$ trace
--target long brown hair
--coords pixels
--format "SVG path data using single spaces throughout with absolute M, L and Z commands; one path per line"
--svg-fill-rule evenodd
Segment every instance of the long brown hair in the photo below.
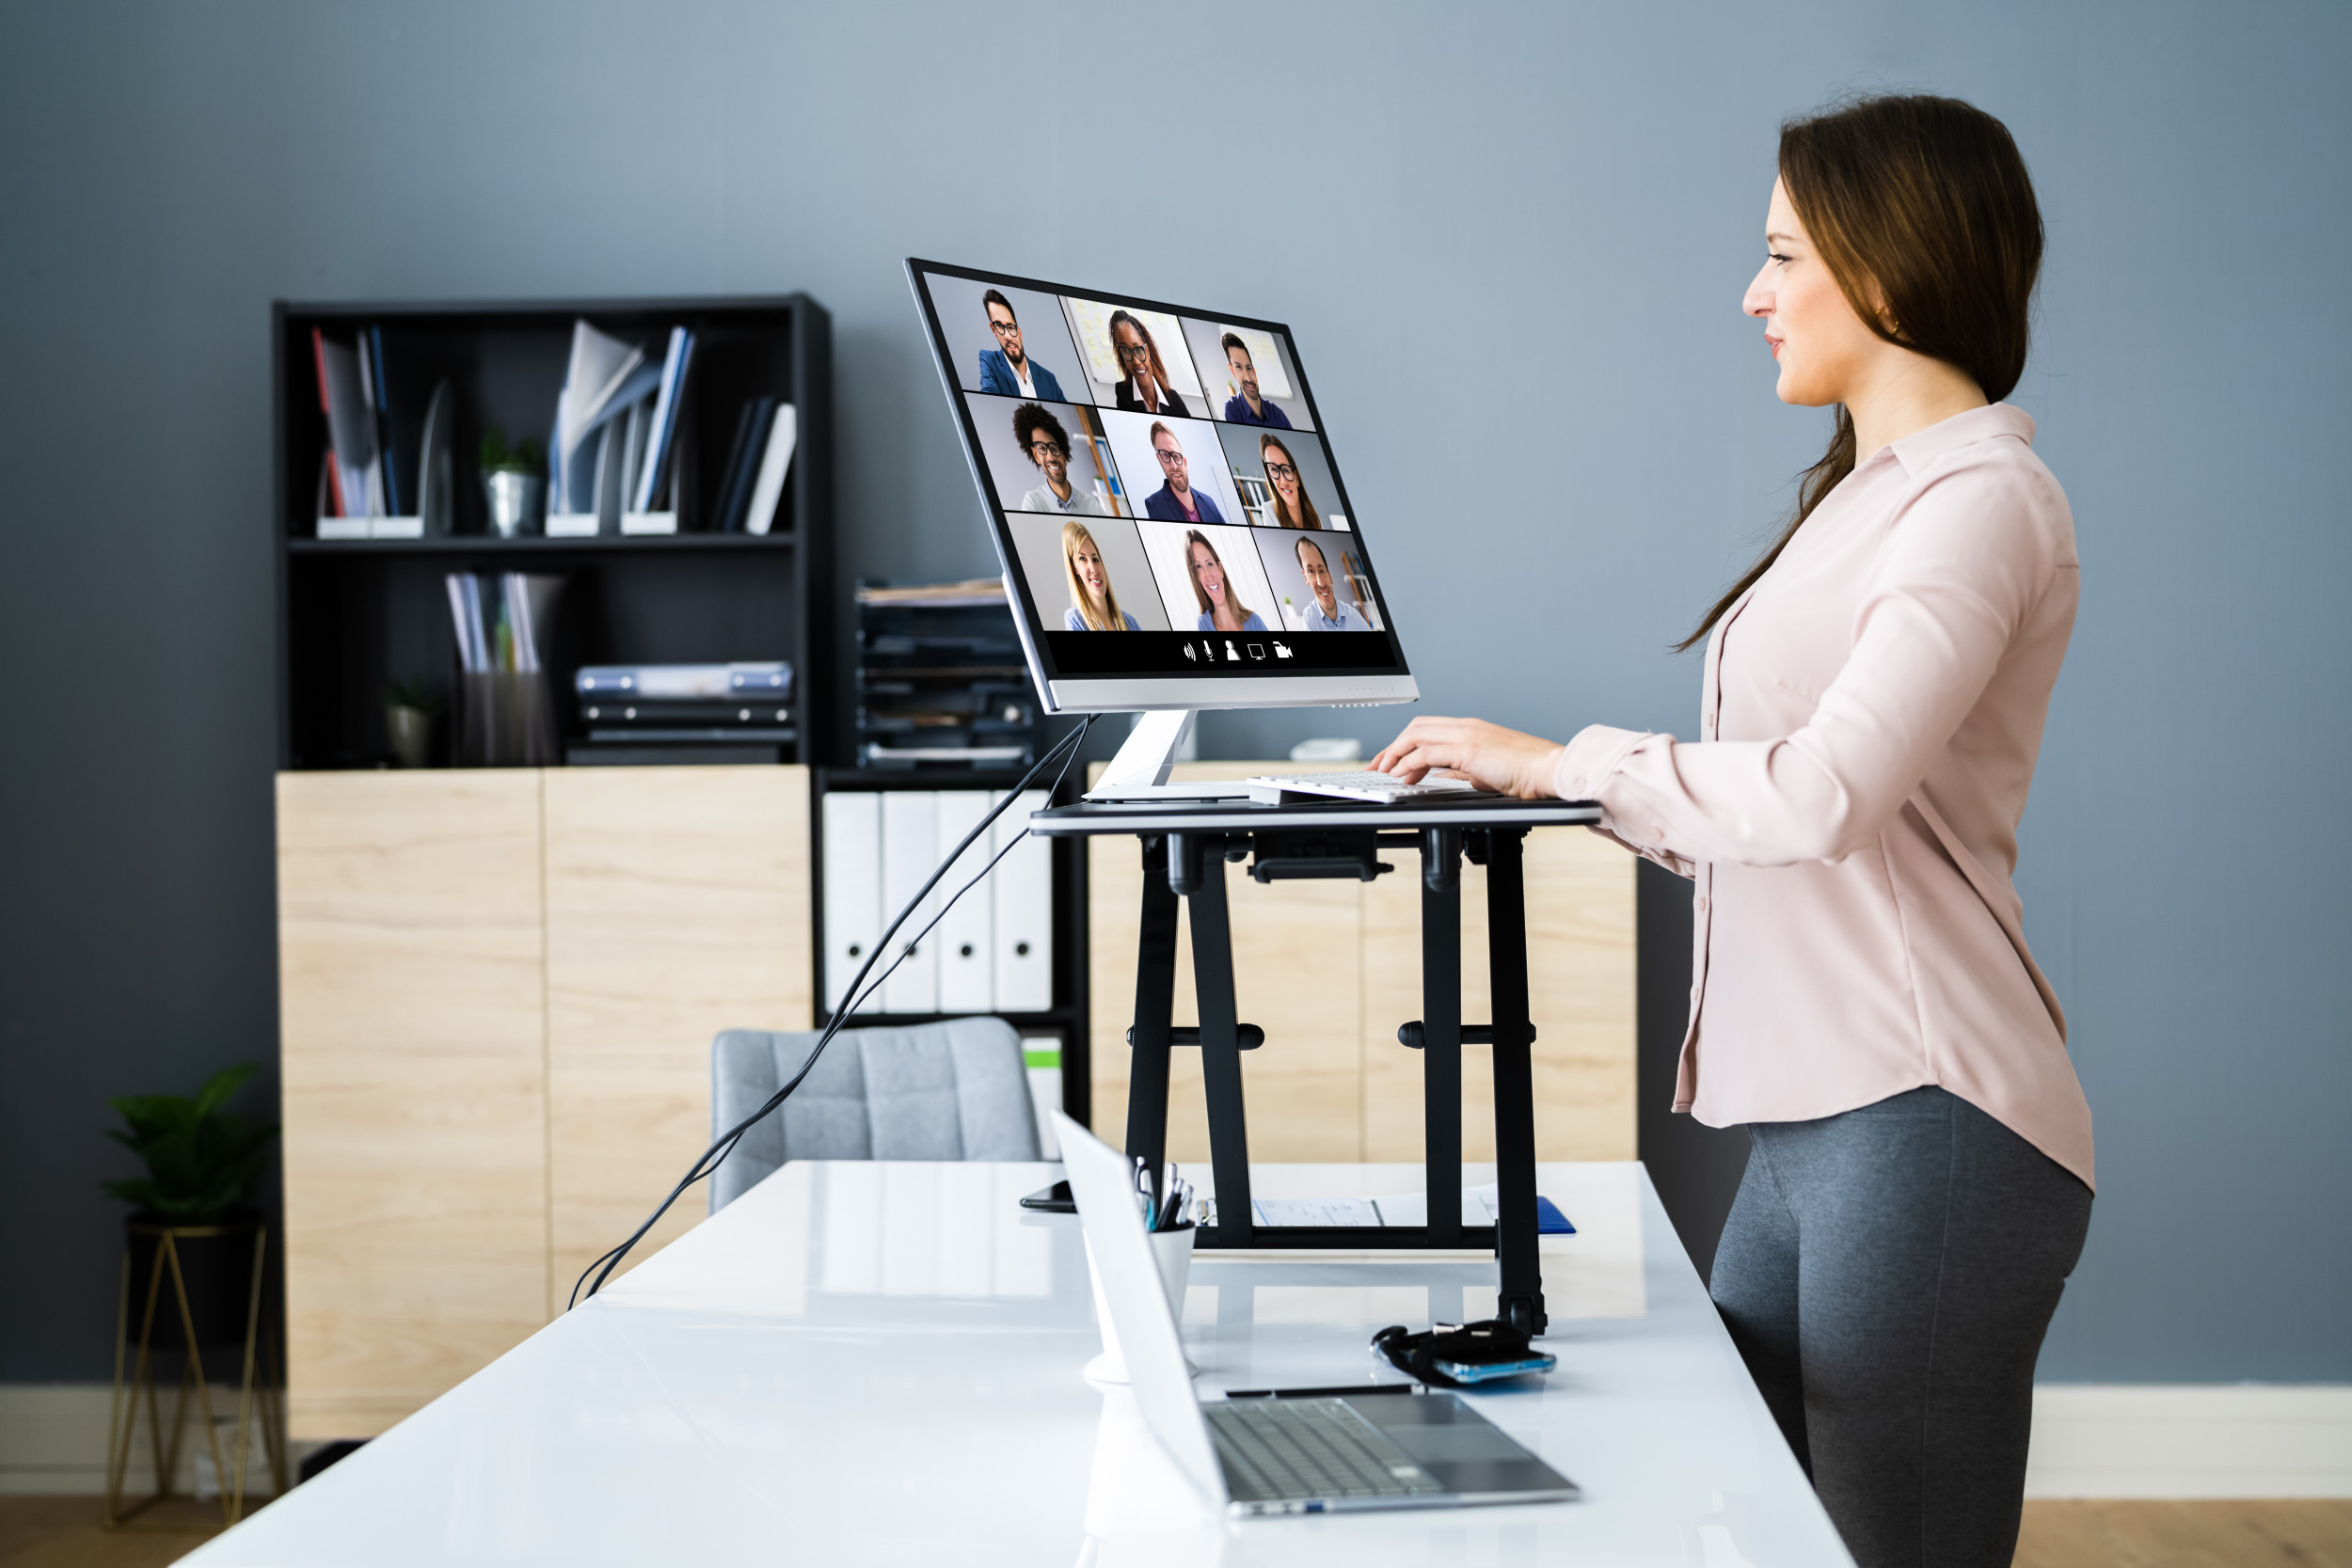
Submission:
M 1926 95 L 1869 97 L 1783 123 L 1777 172 L 1801 222 L 1855 313 L 1881 340 L 1949 363 L 1972 377 L 1989 402 L 1997 402 L 2015 388 L 2027 359 L 2032 296 L 2043 246 L 2042 225 L 2028 171 L 2005 124 L 1962 100 Z M 1724 594 L 1677 652 L 1699 642 L 1772 565 L 1804 521 L 1855 467 L 1856 440 L 1851 415 L 1841 403 L 1826 452 L 1800 476 L 1798 501 L 1786 525 L 1758 560 Z
M 1197 561 L 1190 555 L 1192 546 L 1197 545 L 1207 550 L 1214 562 L 1223 568 L 1221 557 L 1213 543 L 1199 529 L 1187 529 L 1185 553 L 1188 576 L 1195 593 L 1199 611 L 1214 620 L 1214 605 L 1200 578 Z M 1225 574 L 1225 601 L 1239 622 L 1246 622 L 1253 612 L 1239 599 L 1231 572 Z

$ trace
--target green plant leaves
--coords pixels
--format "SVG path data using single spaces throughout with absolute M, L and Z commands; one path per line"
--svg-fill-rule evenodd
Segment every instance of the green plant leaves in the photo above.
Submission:
M 254 1064 L 239 1064 L 213 1075 L 195 1098 L 168 1095 L 121 1097 L 109 1101 L 127 1127 L 108 1131 L 108 1136 L 137 1153 L 148 1167 L 146 1178 L 102 1181 L 103 1191 L 163 1220 L 188 1224 L 212 1222 L 247 1204 L 266 1167 L 278 1125 L 254 1126 L 223 1106 L 259 1069 Z

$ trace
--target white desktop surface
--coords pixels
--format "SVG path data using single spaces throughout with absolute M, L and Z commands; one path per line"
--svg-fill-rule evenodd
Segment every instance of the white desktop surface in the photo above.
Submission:
M 792 1164 L 635 1271 L 349 1458 L 183 1560 L 203 1565 L 757 1563 L 1435 1565 L 1656 1564 L 1685 1568 L 1764 1568 L 1851 1562 L 1775 1428 L 1638 1164 L 1545 1164 L 1538 1182 L 1581 1231 L 1543 1240 L 1543 1268 L 1556 1370 L 1536 1389 L 1471 1397 L 1479 1409 L 1584 1489 L 1578 1502 L 1232 1522 L 1207 1513 L 1139 1425 L 1130 1395 L 1089 1387 L 1079 1370 L 1100 1348 L 1076 1220 L 1020 1211 L 1016 1199 L 1058 1175 L 1045 1164 Z M 1395 1381 L 1366 1342 L 1384 1324 L 1493 1307 L 1495 1262 L 1468 1254 L 1307 1255 L 1257 1252 L 1196 1258 L 1183 1329 L 1203 1389 Z M 1258 1196 L 1372 1196 L 1420 1190 L 1419 1166 L 1266 1165 L 1252 1169 Z M 1492 1167 L 1467 1166 L 1465 1183 L 1492 1180 Z

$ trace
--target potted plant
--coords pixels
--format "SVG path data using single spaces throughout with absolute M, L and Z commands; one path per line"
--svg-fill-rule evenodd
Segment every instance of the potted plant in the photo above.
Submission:
M 509 538 L 540 531 L 545 499 L 544 455 L 539 444 L 530 438 L 510 446 L 502 429 L 494 425 L 485 430 L 480 444 L 480 466 L 491 526 L 498 536 Z
M 245 1063 L 214 1074 L 195 1098 L 174 1095 L 122 1096 L 109 1101 L 126 1124 L 107 1134 L 140 1156 L 147 1175 L 102 1182 L 105 1194 L 135 1206 L 125 1221 L 134 1278 L 143 1300 L 159 1247 L 168 1238 L 186 1289 L 199 1343 L 243 1342 L 246 1336 L 256 1235 L 261 1219 L 251 1203 L 278 1133 L 278 1125 L 254 1125 L 225 1104 L 259 1069 Z M 176 1302 L 167 1282 L 158 1309 L 160 1320 L 176 1315 Z
M 430 766 L 433 726 L 446 705 L 442 693 L 422 682 L 392 681 L 386 688 L 385 707 L 388 737 L 400 768 L 421 768 Z

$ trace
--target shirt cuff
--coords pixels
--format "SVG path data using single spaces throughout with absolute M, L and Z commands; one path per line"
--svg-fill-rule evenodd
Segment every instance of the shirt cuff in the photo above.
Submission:
M 1598 800 L 1601 784 L 1637 746 L 1653 737 L 1651 734 L 1593 724 L 1582 730 L 1566 745 L 1555 768 L 1553 786 L 1559 798 L 1568 800 Z

